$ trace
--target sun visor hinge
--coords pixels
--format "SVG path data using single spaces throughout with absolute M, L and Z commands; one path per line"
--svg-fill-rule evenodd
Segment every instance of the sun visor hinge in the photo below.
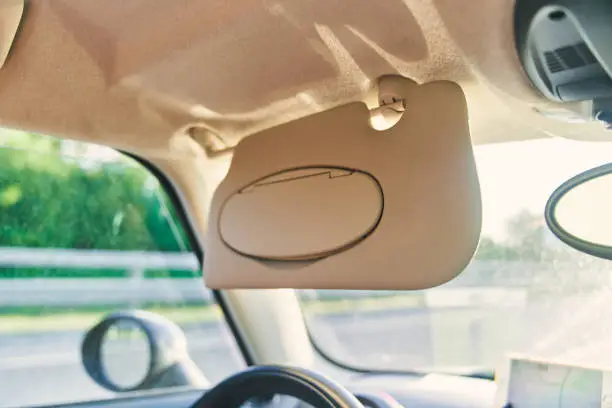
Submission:
M 228 143 L 222 136 L 203 126 L 197 125 L 191 125 L 186 129 L 186 133 L 194 140 L 201 145 L 208 157 L 216 157 L 233 152 L 234 146 Z

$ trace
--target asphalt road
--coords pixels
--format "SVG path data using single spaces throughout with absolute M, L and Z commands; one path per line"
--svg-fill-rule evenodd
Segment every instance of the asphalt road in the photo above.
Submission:
M 47 333 L 49 334 L 0 336 L 0 407 L 20 407 L 44 403 L 51 404 L 59 402 L 88 400 L 112 397 L 113 394 L 100 387 L 89 378 L 82 366 L 79 353 L 82 333 L 75 332 Z M 189 347 L 189 353 L 193 361 L 201 368 L 208 379 L 213 382 L 218 381 L 237 369 L 240 365 L 239 355 L 221 335 L 217 327 L 190 328 L 186 331 Z M 142 354 L 124 350 L 124 353 L 116 353 L 112 358 L 114 372 L 124 371 L 128 376 L 130 371 L 139 371 Z M 6 342 L 9 342 L 15 346 L 8 347 Z M 135 372 L 131 377 L 139 375 Z
M 495 364 L 500 356 L 500 351 L 520 348 L 538 342 L 534 352 L 567 349 L 568 334 L 558 330 L 564 311 L 556 305 L 541 304 L 528 308 L 472 308 L 437 310 L 409 309 L 363 314 L 349 314 L 312 317 L 309 326 L 322 349 L 347 363 L 364 367 L 382 367 L 393 368 L 445 366 L 478 366 Z M 82 333 L 73 332 L 0 336 L 0 407 L 20 407 L 39 404 L 53 404 L 62 401 L 77 401 L 112 397 L 112 394 L 96 385 L 87 375 L 81 365 L 79 352 Z M 209 325 L 201 327 L 190 327 L 185 330 L 191 357 L 212 383 L 220 380 L 240 367 L 237 351 L 220 333 L 219 328 Z M 128 373 L 138 369 L 138 355 L 126 351 L 115 356 L 114 369 Z M 591 317 L 576 321 L 574 329 L 588 334 L 593 326 Z M 570 305 L 575 315 L 579 308 Z M 582 340 L 577 338 L 577 348 Z

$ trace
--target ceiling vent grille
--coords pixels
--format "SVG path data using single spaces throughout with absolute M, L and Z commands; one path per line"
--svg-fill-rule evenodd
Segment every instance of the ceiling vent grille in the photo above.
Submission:
M 597 63 L 597 61 L 587 45 L 584 42 L 573 45 L 559 48 L 544 53 L 546 64 L 551 73 L 557 73 L 570 69 L 574 69 Z

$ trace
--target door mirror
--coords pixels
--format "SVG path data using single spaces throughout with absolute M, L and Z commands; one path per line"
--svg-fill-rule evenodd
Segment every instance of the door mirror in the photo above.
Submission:
M 108 378 L 117 388 L 128 389 L 136 387 L 145 380 L 152 364 L 152 351 L 148 336 L 141 325 L 132 320 L 126 319 L 113 321 L 103 335 L 100 345 L 100 365 L 102 370 Z
M 188 355 L 185 335 L 180 327 L 164 317 L 146 311 L 127 311 L 109 314 L 87 332 L 82 345 L 82 361 L 88 375 L 100 386 L 115 392 L 124 392 L 178 386 L 205 387 L 209 383 Z
M 561 241 L 578 250 L 602 258 L 612 260 L 612 163 L 586 171 L 572 178 L 558 187 L 549 199 L 546 208 L 546 220 L 550 229 Z

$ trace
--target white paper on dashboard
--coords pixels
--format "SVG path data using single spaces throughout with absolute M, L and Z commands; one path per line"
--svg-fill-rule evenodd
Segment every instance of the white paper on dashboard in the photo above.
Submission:
M 497 372 L 498 392 L 496 399 L 496 406 L 501 408 L 510 404 L 514 408 L 549 408 L 570 407 L 593 408 L 612 408 L 612 371 L 606 369 L 582 366 L 555 361 L 547 361 L 519 356 L 513 356 L 507 360 L 507 365 Z

